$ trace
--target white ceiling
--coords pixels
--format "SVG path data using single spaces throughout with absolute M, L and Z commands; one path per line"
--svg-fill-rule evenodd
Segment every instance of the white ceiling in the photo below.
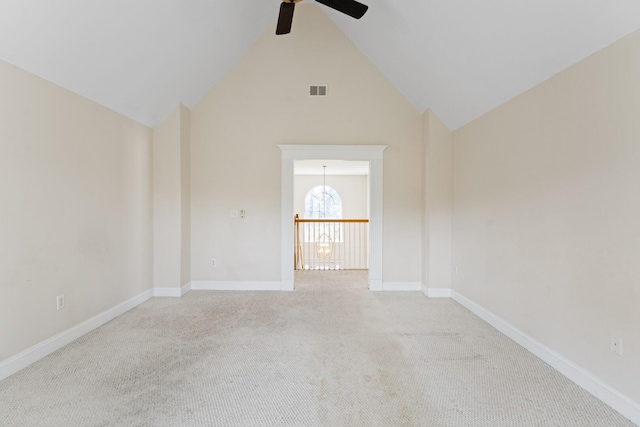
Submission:
M 273 31 L 280 0 L 215 1 L 211 0 L 3 0 L 0 15 L 0 58 L 152 127 L 158 124 L 180 102 L 191 108 L 266 31 Z M 459 127 L 596 51 L 640 27 L 640 3 L 636 0 L 547 0 L 525 1 L 503 0 L 362 0 L 370 6 L 367 15 L 357 21 L 318 4 L 366 56 L 371 60 L 420 112 L 430 108 L 453 130 Z M 304 13 L 304 8 L 297 8 L 296 13 Z

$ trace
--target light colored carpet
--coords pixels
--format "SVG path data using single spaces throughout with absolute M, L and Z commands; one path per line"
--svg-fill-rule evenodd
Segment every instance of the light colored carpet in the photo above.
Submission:
M 366 272 L 300 272 L 295 293 L 192 291 L 181 299 L 153 299 L 0 383 L 0 425 L 9 426 L 391 426 L 631 426 L 631 423 L 450 299 L 428 299 L 420 293 L 370 293 L 366 288 Z

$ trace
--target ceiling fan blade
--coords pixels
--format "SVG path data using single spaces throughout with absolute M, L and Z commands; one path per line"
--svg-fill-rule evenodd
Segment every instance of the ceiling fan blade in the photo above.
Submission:
M 282 2 L 280 8 L 276 31 L 276 35 L 288 34 L 291 30 L 293 16 L 294 12 L 295 4 L 294 2 Z
M 366 12 L 368 10 L 368 6 L 358 2 L 354 0 L 315 0 L 318 2 L 345 14 L 346 14 L 356 19 L 360 19 Z

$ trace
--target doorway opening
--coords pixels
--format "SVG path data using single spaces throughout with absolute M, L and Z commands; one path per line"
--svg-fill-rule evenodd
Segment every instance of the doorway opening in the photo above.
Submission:
M 294 199 L 295 162 L 305 160 L 318 160 L 326 162 L 333 160 L 354 161 L 367 162 L 369 171 L 368 180 L 369 195 L 368 199 L 369 219 L 368 241 L 369 245 L 368 280 L 368 286 L 371 291 L 382 291 L 382 227 L 383 213 L 382 204 L 383 182 L 383 151 L 388 147 L 385 145 L 278 145 L 281 150 L 282 158 L 281 192 L 282 196 L 281 213 L 281 231 L 282 239 L 281 252 L 282 290 L 294 290 L 295 247 L 294 218 L 295 214 Z
M 295 160 L 294 165 L 294 209 L 295 215 L 294 238 L 294 269 L 322 271 L 333 270 L 368 270 L 369 262 L 369 162 L 363 161 L 328 160 Z

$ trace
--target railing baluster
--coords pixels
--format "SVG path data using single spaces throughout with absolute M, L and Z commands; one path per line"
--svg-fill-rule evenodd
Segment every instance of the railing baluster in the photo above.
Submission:
M 335 270 L 368 269 L 369 244 L 369 219 L 346 219 L 342 220 L 322 219 L 303 219 L 295 218 L 296 253 L 297 261 L 294 267 L 309 270 Z

